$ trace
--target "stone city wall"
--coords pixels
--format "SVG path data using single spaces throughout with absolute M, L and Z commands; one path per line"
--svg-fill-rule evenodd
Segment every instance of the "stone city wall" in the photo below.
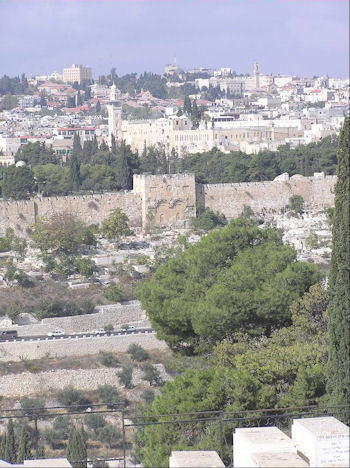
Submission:
M 38 216 L 49 217 L 55 213 L 64 212 L 74 213 L 88 224 L 100 224 L 109 214 L 112 209 L 119 207 L 126 213 L 130 220 L 131 226 L 147 228 L 153 225 L 163 227 L 188 227 L 190 218 L 195 216 L 196 202 L 217 211 L 224 213 L 228 219 L 239 216 L 244 206 L 249 205 L 254 212 L 262 214 L 277 212 L 286 207 L 291 196 L 298 194 L 304 198 L 306 209 L 322 209 L 333 204 L 334 198 L 333 191 L 337 176 L 326 176 L 320 173 L 310 177 L 295 175 L 289 178 L 288 174 L 282 174 L 273 181 L 225 184 L 195 185 L 194 174 L 148 175 L 149 174 L 134 175 L 134 190 L 100 194 L 41 198 L 37 197 L 27 201 L 0 201 L 0 235 L 3 235 L 8 227 L 12 227 L 18 235 L 28 236 L 29 230 Z
M 321 210 L 334 204 L 334 196 L 333 192 L 336 181 L 336 176 L 323 176 L 305 177 L 298 175 L 293 176 L 289 178 L 287 174 L 277 177 L 275 181 L 241 183 L 197 185 L 197 199 L 202 205 L 211 209 L 222 213 L 229 219 L 238 217 L 241 213 L 245 205 L 249 205 L 256 214 L 266 215 L 279 212 L 287 206 L 290 198 L 294 195 L 299 195 L 303 197 L 306 210 Z
M 154 334 L 128 334 L 130 335 L 108 336 L 66 338 L 60 338 L 52 340 L 30 341 L 24 341 L 4 342 L 0 343 L 0 360 L 4 362 L 11 361 L 19 361 L 23 359 L 31 360 L 44 358 L 50 356 L 59 357 L 91 355 L 98 354 L 99 351 L 110 352 L 126 352 L 129 345 L 134 343 L 139 344 L 146 349 L 166 349 L 167 346 L 165 342 L 157 340 Z
M 133 324 L 138 321 L 138 326 L 144 326 L 148 327 L 149 323 L 145 320 L 146 316 L 139 301 L 130 301 L 127 303 L 101 306 L 97 306 L 98 313 L 72 316 L 42 319 L 40 323 L 33 323 L 35 324 L 1 327 L 2 328 L 17 330 L 18 336 L 29 336 L 44 335 L 55 330 L 57 328 L 64 330 L 65 334 L 70 334 L 82 332 L 86 332 L 102 328 L 107 325 L 112 325 L 117 327 L 126 324 Z
M 58 197 L 36 197 L 29 200 L 21 201 L 0 201 L 0 235 L 5 234 L 7 228 L 10 227 L 14 229 L 16 234 L 26 238 L 29 234 L 29 229 L 35 222 L 38 217 L 50 217 L 56 213 L 69 213 L 74 214 L 88 224 L 100 224 L 110 214 L 111 210 L 119 207 L 126 213 L 129 218 L 131 227 L 141 227 L 141 196 L 131 191 L 118 192 L 88 195 L 81 195 Z

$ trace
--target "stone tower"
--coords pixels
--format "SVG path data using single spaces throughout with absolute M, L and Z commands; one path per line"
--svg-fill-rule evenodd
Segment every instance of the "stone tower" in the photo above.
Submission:
M 108 130 L 109 146 L 111 146 L 112 137 L 112 133 L 117 141 L 122 139 L 122 109 L 120 105 L 116 102 L 111 102 L 107 105 L 108 117 Z
M 254 69 L 255 85 L 255 89 L 259 89 L 260 87 L 260 77 L 259 66 L 258 62 L 254 62 Z

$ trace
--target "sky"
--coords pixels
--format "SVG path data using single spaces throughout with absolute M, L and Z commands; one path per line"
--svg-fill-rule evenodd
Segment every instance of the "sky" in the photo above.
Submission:
M 259 62 L 261 73 L 290 74 L 301 76 L 326 75 L 344 77 L 349 77 L 349 0 L 0 0 L 0 75 L 14 76 L 24 72 L 29 76 L 60 71 L 76 62 L 92 67 L 94 78 L 107 73 L 115 66 L 118 75 L 133 72 L 151 71 L 162 74 L 165 64 L 173 62 L 175 55 L 180 68 L 206 67 L 211 68 L 230 67 L 238 73 L 252 73 L 254 60 Z

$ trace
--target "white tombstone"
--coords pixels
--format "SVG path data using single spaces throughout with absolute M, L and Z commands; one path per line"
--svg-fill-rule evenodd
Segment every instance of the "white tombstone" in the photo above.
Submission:
M 172 451 L 169 460 L 169 468 L 224 468 L 225 466 L 216 451 Z
M 349 467 L 349 427 L 333 417 L 319 417 L 313 418 L 297 419 L 293 420 L 292 431 L 292 437 L 297 449 L 302 455 L 308 459 L 310 467 Z
M 293 441 L 277 427 L 273 426 L 271 427 L 237 428 L 233 436 L 233 457 L 234 461 L 233 466 L 236 468 L 246 467 L 244 468 L 253 468 L 257 466 L 252 457 L 253 454 L 266 453 L 288 453 L 297 454 Z
M 296 453 L 290 453 L 286 452 L 282 453 L 270 453 L 258 453 L 252 454 L 252 458 L 255 467 L 260 468 L 305 468 L 309 466 L 307 462 L 303 459 Z

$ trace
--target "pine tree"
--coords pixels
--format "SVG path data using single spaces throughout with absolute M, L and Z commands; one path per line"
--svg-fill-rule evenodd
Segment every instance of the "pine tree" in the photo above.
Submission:
M 99 101 L 97 101 L 95 109 L 96 111 L 96 113 L 100 113 L 101 111 L 101 105 Z
M 331 268 L 329 278 L 330 303 L 328 308 L 329 320 L 328 330 L 329 334 L 329 352 L 327 370 L 327 391 L 332 406 L 343 405 L 348 405 L 350 401 L 350 348 L 349 344 L 350 336 L 349 332 L 350 324 L 350 237 L 349 229 L 350 193 L 350 172 L 349 161 L 350 155 L 349 132 L 350 120 L 346 117 L 341 131 L 339 140 L 338 157 L 337 182 L 335 188 L 335 211 L 334 215 Z
M 20 435 L 19 443 L 18 447 L 17 462 L 22 464 L 24 460 L 27 460 L 32 458 L 31 447 L 31 442 L 29 433 L 26 427 L 24 426 L 23 425 Z
M 6 440 L 4 454 L 4 460 L 10 463 L 15 463 L 16 461 L 16 443 L 14 429 L 12 419 L 10 419 L 7 426 Z
M 83 427 L 79 430 L 72 426 L 69 436 L 67 448 L 67 458 L 74 468 L 87 468 L 87 454 L 86 445 L 85 430 L 83 434 Z
M 69 174 L 71 189 L 74 191 L 78 191 L 80 187 L 80 164 L 76 155 L 74 151 L 70 159 L 69 170 Z

